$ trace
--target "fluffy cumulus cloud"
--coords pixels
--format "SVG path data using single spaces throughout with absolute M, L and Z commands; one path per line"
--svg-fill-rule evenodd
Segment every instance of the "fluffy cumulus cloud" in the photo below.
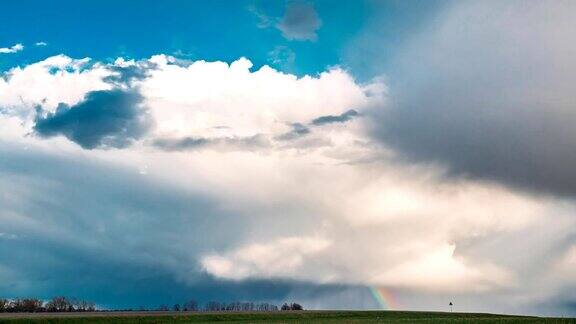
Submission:
M 177 287 L 175 295 L 181 296 L 190 291 L 209 295 L 228 287 L 233 297 L 243 290 L 249 298 L 272 300 L 301 297 L 313 307 L 325 307 L 353 300 L 355 307 L 374 307 L 374 301 L 362 298 L 362 287 L 373 286 L 394 290 L 403 308 L 418 308 L 457 295 L 463 302 L 462 309 L 541 312 L 547 301 L 566 293 L 564 282 L 576 282 L 570 267 L 574 262 L 574 206 L 571 201 L 551 196 L 537 197 L 498 182 L 450 177 L 452 171 L 443 164 L 406 160 L 402 152 L 374 137 L 374 118 L 385 114 L 396 101 L 381 78 L 361 84 L 347 71 L 336 67 L 315 76 L 296 77 L 265 66 L 255 70 L 248 59 L 241 58 L 231 63 L 198 61 L 184 63 L 164 54 L 140 61 L 97 62 L 60 56 L 7 71 L 0 81 L 0 185 L 5 188 L 0 195 L 0 281 L 2 289 L 14 295 L 65 293 L 69 291 L 88 291 L 95 298 L 110 298 L 110 287 L 121 282 L 129 291 L 144 291 L 150 281 L 155 292 L 163 287 Z M 86 280 L 79 283 L 62 274 L 82 273 Z M 324 304 L 314 302 L 314 296 L 330 296 Z

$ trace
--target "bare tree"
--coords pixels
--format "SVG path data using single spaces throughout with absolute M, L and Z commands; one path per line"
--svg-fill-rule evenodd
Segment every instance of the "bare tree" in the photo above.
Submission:
M 301 304 L 296 303 L 292 303 L 290 306 L 291 310 L 303 310 L 303 306 L 299 305 Z
M 58 297 L 54 297 L 47 303 L 46 307 L 48 311 L 55 312 L 60 312 L 71 311 L 73 308 L 72 304 L 63 296 L 56 296 Z
M 41 311 L 43 303 L 39 299 L 31 298 L 27 298 L 20 300 L 20 305 L 19 307 L 21 312 L 37 312 Z
M 283 311 L 294 310 L 303 310 L 303 308 L 300 304 L 296 303 L 293 303 L 289 304 L 285 303 L 281 306 L 281 310 Z
M 0 299 L 0 312 L 7 312 L 10 306 L 10 302 L 6 299 Z
M 85 300 L 79 299 L 71 299 L 70 303 L 72 304 L 75 311 L 87 312 L 88 311 L 94 311 L 95 307 L 94 303 L 89 302 Z
M 205 306 L 205 310 L 208 311 L 217 311 L 226 310 L 225 304 L 215 301 L 209 301 Z

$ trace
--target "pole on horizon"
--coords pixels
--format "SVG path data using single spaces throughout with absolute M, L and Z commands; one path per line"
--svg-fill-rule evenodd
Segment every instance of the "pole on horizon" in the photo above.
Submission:
M 451 313 L 453 310 L 453 303 L 451 302 L 449 303 L 450 311 Z

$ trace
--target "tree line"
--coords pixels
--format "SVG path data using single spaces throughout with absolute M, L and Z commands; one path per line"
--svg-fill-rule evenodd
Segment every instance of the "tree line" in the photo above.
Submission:
M 189 300 L 181 305 L 179 304 L 174 304 L 171 308 L 166 305 L 162 305 L 156 310 L 163 311 L 205 311 L 209 312 L 216 311 L 220 312 L 224 311 L 247 312 L 260 311 L 264 312 L 277 311 L 303 310 L 303 306 L 297 303 L 290 303 L 292 304 L 284 303 L 280 308 L 276 305 L 268 303 L 238 302 L 233 302 L 225 303 L 227 302 L 210 301 L 201 306 L 196 300 Z M 141 310 L 145 310 L 142 307 Z
M 87 312 L 96 311 L 96 307 L 94 303 L 79 299 L 71 299 L 61 296 L 57 296 L 46 302 L 35 298 L 19 298 L 11 300 L 5 299 L 0 299 L 0 312 L 79 312 Z
M 0 299 L 0 312 L 10 312 L 14 313 L 19 312 L 88 312 L 99 311 L 96 307 L 95 303 L 79 299 L 57 296 L 48 301 L 44 301 L 34 298 Z M 195 300 L 191 299 L 181 304 L 174 304 L 171 308 L 166 305 L 162 305 L 155 309 L 149 309 L 141 307 L 136 311 L 150 311 L 154 310 L 159 311 L 187 311 L 196 312 L 205 311 L 209 312 L 216 311 L 253 312 L 257 311 L 262 312 L 285 311 L 303 310 L 303 307 L 297 303 L 285 303 L 279 307 L 273 304 L 267 303 L 239 302 L 226 302 L 210 301 L 202 305 Z M 135 311 L 132 309 L 126 309 L 122 311 Z

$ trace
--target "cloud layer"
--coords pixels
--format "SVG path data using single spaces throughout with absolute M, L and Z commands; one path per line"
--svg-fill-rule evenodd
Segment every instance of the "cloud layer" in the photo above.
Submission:
M 309 298 L 311 306 L 315 297 L 331 295 L 330 303 L 338 303 L 339 298 L 363 302 L 357 307 L 374 308 L 374 301 L 362 298 L 368 285 L 394 290 L 403 308 L 419 309 L 458 295 L 463 310 L 545 312 L 553 300 L 571 301 L 568 289 L 576 284 L 572 269 L 575 242 L 573 200 L 552 196 L 537 196 L 500 181 L 486 181 L 481 177 L 453 177 L 456 163 L 437 163 L 437 159 L 406 159 L 412 138 L 427 134 L 421 141 L 432 146 L 446 135 L 434 127 L 437 115 L 452 117 L 440 104 L 430 118 L 421 117 L 421 99 L 410 99 L 378 79 L 361 84 L 347 71 L 336 67 L 315 76 L 296 77 L 265 66 L 254 70 L 251 62 L 243 57 L 233 62 L 179 61 L 165 54 L 138 61 L 95 62 L 61 55 L 8 71 L 0 81 L 0 183 L 5 190 L 0 196 L 1 255 L 0 274 L 1 289 L 15 295 L 50 295 L 74 290 L 74 283 L 57 273 L 84 273 L 89 283 L 80 286 L 87 291 L 98 291 L 95 298 L 111 298 L 95 286 L 112 287 L 121 281 L 131 291 L 134 304 L 148 282 L 178 288 L 179 297 L 192 292 L 210 295 L 211 287 L 230 298 L 277 300 L 298 296 Z M 446 90 L 436 82 L 413 88 L 416 98 L 426 98 L 427 89 Z M 438 122 L 455 143 L 465 142 L 467 132 L 452 133 L 451 125 Z M 496 100 L 492 97 L 473 97 L 477 102 Z M 244 298 L 233 292 L 237 286 L 245 290 Z M 475 130 L 464 122 L 463 130 Z M 461 111 L 455 108 L 454 121 Z
M 576 46 L 571 40 L 575 37 L 576 6 L 571 1 L 526 3 L 521 1 L 484 1 L 479 4 L 465 1 L 450 7 L 440 18 L 431 22 L 397 54 L 391 107 L 382 113 L 374 128 L 377 137 L 405 153 L 409 158 L 420 161 L 433 161 L 446 164 L 455 175 L 499 181 L 528 190 L 573 196 L 576 192 L 576 178 L 571 169 L 576 161 L 576 134 L 572 126 L 576 118 L 573 107 L 576 100 L 572 86 L 576 72 L 576 65 L 573 56 Z

